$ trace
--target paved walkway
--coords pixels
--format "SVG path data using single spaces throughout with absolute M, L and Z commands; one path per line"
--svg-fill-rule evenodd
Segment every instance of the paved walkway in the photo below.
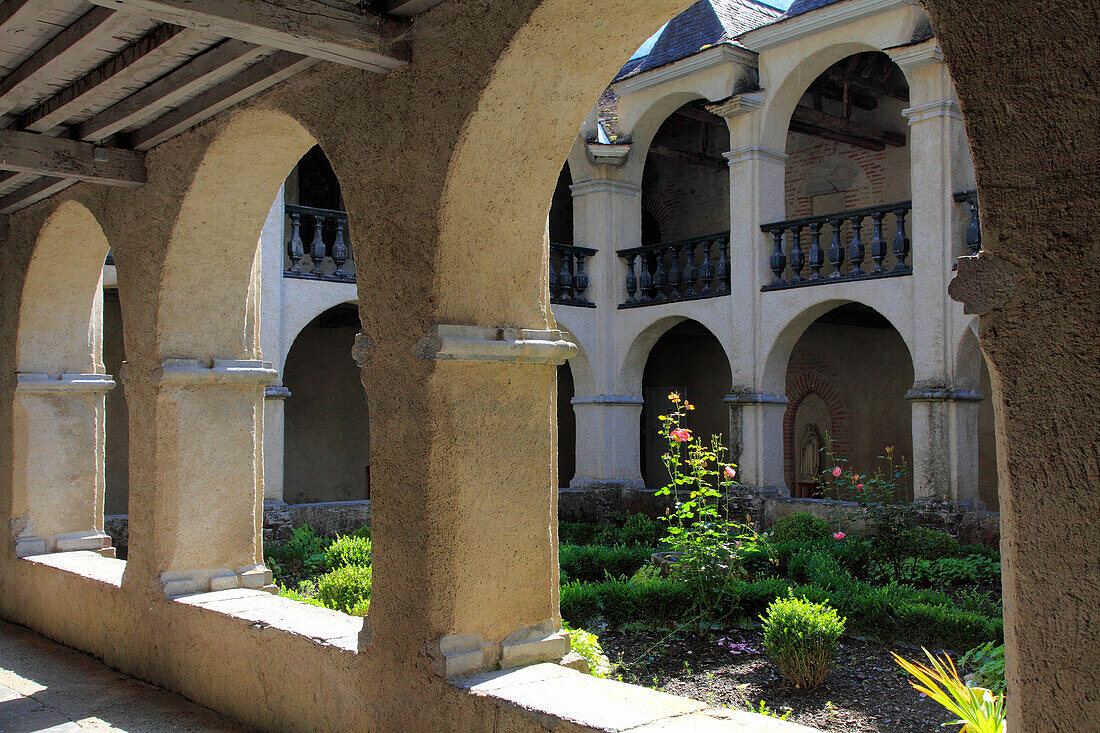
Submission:
M 247 729 L 180 696 L 140 681 L 110 668 L 90 656 L 53 642 L 25 628 L 0 621 L 0 733 L 84 733 L 88 731 L 138 733 L 190 733 L 194 732 L 247 733 Z

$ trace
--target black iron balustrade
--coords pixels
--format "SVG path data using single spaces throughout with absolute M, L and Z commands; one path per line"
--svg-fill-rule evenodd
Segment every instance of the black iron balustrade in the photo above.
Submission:
M 978 255 L 982 250 L 982 245 L 977 194 L 976 190 L 958 191 L 953 196 L 955 202 L 967 204 L 969 209 L 969 220 L 967 229 L 965 234 L 966 254 L 971 255 Z
M 900 201 L 883 205 L 765 224 L 760 229 L 772 237 L 772 251 L 769 262 L 773 275 L 772 281 L 762 287 L 764 291 L 867 279 L 910 275 L 913 267 L 907 262 L 910 252 L 910 240 L 906 231 L 906 218 L 911 210 L 911 201 Z
M 286 204 L 285 211 L 290 221 L 290 231 L 286 247 L 286 258 L 283 273 L 285 277 L 346 282 L 355 282 L 355 267 L 348 239 L 348 217 L 346 212 Z
M 552 304 L 577 306 L 593 308 L 597 306 L 588 299 L 585 293 L 589 285 L 589 277 L 586 270 L 585 260 L 597 252 L 593 249 L 564 244 L 550 243 L 549 283 Z
M 719 233 L 620 250 L 616 253 L 626 261 L 626 299 L 618 308 L 627 308 L 722 296 L 730 293 L 729 231 Z

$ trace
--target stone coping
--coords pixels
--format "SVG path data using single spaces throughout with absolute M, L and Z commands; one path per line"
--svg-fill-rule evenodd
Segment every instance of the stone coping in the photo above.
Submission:
M 126 560 L 105 557 L 96 552 L 85 550 L 78 551 L 57 552 L 40 555 L 26 556 L 23 560 L 51 567 L 83 577 L 112 585 L 121 588 L 122 577 L 126 567 Z
M 537 664 L 512 670 L 485 673 L 454 681 L 454 685 L 476 697 L 488 699 L 538 721 L 549 730 L 584 732 L 593 731 L 647 733 L 659 731 L 705 733 L 808 733 L 814 729 L 752 713 L 707 707 L 704 703 L 633 685 L 595 677 L 553 664 Z

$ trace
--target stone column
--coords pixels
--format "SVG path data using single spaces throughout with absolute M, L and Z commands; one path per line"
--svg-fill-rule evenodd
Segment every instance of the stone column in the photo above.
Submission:
M 641 473 L 639 430 L 642 405 L 641 384 L 621 385 L 617 383 L 619 357 L 616 350 L 629 348 L 629 344 L 619 344 L 614 337 L 617 306 L 625 300 L 625 263 L 617 254 L 618 250 L 639 245 L 641 241 L 640 185 L 600 177 L 572 185 L 575 243 L 598 250 L 588 262 L 591 285 L 588 294 L 597 307 L 586 314 L 567 314 L 583 326 L 576 335 L 583 341 L 592 375 L 591 384 L 583 384 L 574 370 L 576 392 L 572 402 L 576 418 L 576 475 L 569 485 L 574 489 L 645 489 Z M 608 175 L 607 166 L 593 168 L 598 175 Z M 555 306 L 556 315 L 570 306 Z
M 283 493 L 285 426 L 285 400 L 292 396 L 290 390 L 284 386 L 272 384 L 265 387 L 263 409 L 263 503 L 279 506 L 284 504 Z
M 574 397 L 571 402 L 576 416 L 576 474 L 570 483 L 570 488 L 597 489 L 645 489 L 645 484 L 641 474 L 639 429 L 643 400 L 642 396 L 620 395 L 586 395 Z
M 977 497 L 977 441 L 964 443 L 975 456 L 960 461 L 955 437 L 976 434 L 977 409 L 967 409 L 967 398 L 960 403 L 952 379 L 957 339 L 955 323 L 961 320 L 961 305 L 952 301 L 947 292 L 953 265 L 965 249 L 964 236 L 969 213 L 952 198 L 955 192 L 975 187 L 964 129 L 951 78 L 935 38 L 921 44 L 889 52 L 908 76 L 911 106 L 902 112 L 908 118 L 912 201 L 911 225 L 914 296 L 914 342 L 912 346 L 914 386 L 909 395 L 913 408 L 913 459 L 914 497 L 918 499 L 945 497 L 954 500 Z
M 116 385 L 109 374 L 67 374 L 19 373 L 17 377 L 13 421 L 14 449 L 12 530 L 18 556 L 75 550 L 92 550 L 113 557 L 110 539 L 103 531 L 105 411 L 105 393 Z
M 984 397 L 980 392 L 950 387 L 915 387 L 905 394 L 912 406 L 912 437 L 914 449 L 913 483 L 915 500 L 945 499 L 975 509 L 984 509 L 984 503 L 979 499 L 978 475 L 978 439 L 977 422 L 978 406 Z
M 264 410 L 263 459 L 264 472 L 263 499 L 267 503 L 281 504 L 283 499 L 284 400 L 291 394 L 281 384 L 282 331 L 283 311 L 282 296 L 285 241 L 285 184 L 280 187 L 260 236 L 260 253 L 261 259 L 259 323 L 260 347 L 264 359 L 271 362 L 280 373 L 280 377 L 265 390 Z
M 784 363 L 777 374 L 766 373 L 768 350 L 771 346 L 761 334 L 762 286 L 769 281 L 770 242 L 760 229 L 761 224 L 783 219 L 785 212 L 784 185 L 786 154 L 764 144 L 763 114 L 764 92 L 750 92 L 736 95 L 722 103 L 708 106 L 710 110 L 726 118 L 730 130 L 731 150 L 725 154 L 730 170 L 730 234 L 731 292 L 729 306 L 736 342 L 729 348 L 734 387 L 725 400 L 730 410 L 730 441 L 733 460 L 738 464 L 739 482 L 752 488 L 784 490 L 783 416 L 786 408 Z
M 271 572 L 263 566 L 261 524 L 263 468 L 263 389 L 277 374 L 268 361 L 214 360 L 212 368 L 190 359 L 166 359 L 160 367 L 156 387 L 156 490 L 150 531 L 155 565 L 163 592 L 168 596 L 238 587 L 271 588 Z

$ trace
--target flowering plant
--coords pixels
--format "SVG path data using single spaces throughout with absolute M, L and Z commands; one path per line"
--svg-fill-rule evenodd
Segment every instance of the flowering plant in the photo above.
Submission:
M 669 449 L 662 457 L 670 477 L 670 483 L 655 493 L 659 496 L 672 496 L 673 506 L 663 518 L 668 523 L 668 535 L 661 540 L 676 556 L 673 573 L 692 586 L 696 610 L 705 615 L 717 604 L 725 581 L 745 575 L 740 560 L 748 549 L 768 546 L 750 524 L 733 522 L 729 518 L 728 491 L 735 485 L 736 467 L 726 459 L 727 450 L 718 434 L 711 437 L 709 444 L 705 444 L 683 426 L 684 417 L 695 407 L 676 392 L 668 396 L 673 408 L 667 415 L 658 416 L 661 423 L 660 434 L 668 440 Z

